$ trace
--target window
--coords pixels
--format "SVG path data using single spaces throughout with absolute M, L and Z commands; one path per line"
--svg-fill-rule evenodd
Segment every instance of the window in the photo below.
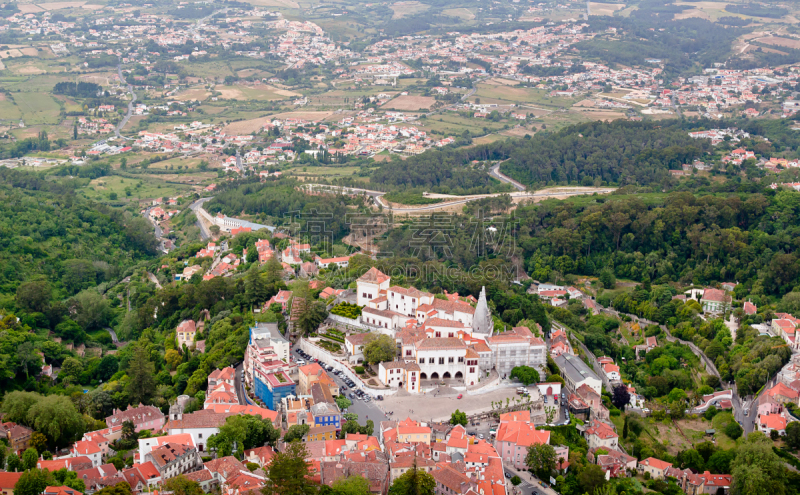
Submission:
M 435 334 L 435 336 L 438 337 L 436 338 L 441 337 L 441 333 L 440 331 L 436 331 Z
M 393 374 L 394 370 L 390 369 L 389 372 L 389 374 Z
M 410 356 L 412 355 L 412 351 L 409 349 L 410 350 L 406 350 L 406 356 Z
M 404 300 L 404 295 L 401 295 L 401 300 Z
M 439 364 L 444 364 L 444 357 L 440 357 L 439 360 Z
M 419 364 L 424 364 L 424 358 L 419 358 Z
M 464 357 L 463 356 L 459 356 L 458 358 L 458 362 L 461 363 L 465 362 L 464 361 Z
M 448 357 L 448 363 L 450 364 L 454 363 L 454 358 L 452 357 Z
M 453 332 L 449 332 L 448 335 L 448 337 L 452 338 L 454 337 L 454 333 Z
M 198 436 L 198 438 L 202 439 L 203 438 L 203 434 L 201 433 L 199 433 Z
M 430 359 L 429 357 L 429 364 L 434 364 L 435 362 L 435 358 L 431 357 Z
M 472 373 L 476 372 L 475 371 L 475 369 L 476 368 L 473 367 L 469 368 L 469 372 Z

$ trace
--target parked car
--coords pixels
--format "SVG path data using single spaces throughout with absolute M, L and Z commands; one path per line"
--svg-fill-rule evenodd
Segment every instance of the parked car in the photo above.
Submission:
M 341 391 L 347 391 L 348 389 L 348 387 L 346 386 L 342 386 L 341 389 Z
M 480 434 L 479 433 L 478 438 L 482 440 L 483 438 L 484 440 L 484 435 L 482 434 Z
M 462 399 L 463 395 L 461 394 L 460 393 L 457 397 L 457 399 Z

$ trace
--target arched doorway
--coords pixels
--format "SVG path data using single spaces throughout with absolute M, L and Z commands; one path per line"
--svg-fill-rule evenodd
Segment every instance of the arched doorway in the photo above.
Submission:
M 432 380 L 439 379 L 439 377 L 438 372 L 434 372 L 431 374 L 431 378 Z
M 470 386 L 474 385 L 474 381 L 472 381 L 471 383 L 470 381 Z
M 403 382 L 399 382 L 399 388 L 403 388 Z
M 553 395 L 552 387 L 550 386 L 548 386 L 546 395 L 549 396 Z
M 445 372 L 443 375 L 443 379 L 449 379 L 451 378 L 451 374 L 449 372 Z
M 423 372 L 420 375 L 420 379 L 422 380 L 426 380 L 427 378 L 427 374 Z
M 461 371 L 457 371 L 459 372 L 456 372 L 455 377 L 456 379 L 460 379 L 463 378 L 463 375 Z

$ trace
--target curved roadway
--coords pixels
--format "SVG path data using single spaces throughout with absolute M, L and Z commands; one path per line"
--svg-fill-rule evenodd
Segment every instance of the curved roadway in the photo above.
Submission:
M 127 87 L 132 96 L 131 100 L 128 104 L 128 108 L 127 112 L 125 116 L 120 122 L 114 130 L 115 134 L 117 138 L 129 139 L 121 136 L 120 131 L 128 122 L 132 115 L 132 110 L 134 102 L 137 100 L 137 95 L 133 91 L 132 85 L 128 84 Z M 118 75 L 121 83 L 125 83 L 121 70 L 121 63 L 119 63 L 117 67 L 118 71 Z
M 363 193 L 372 197 L 376 205 L 393 212 L 404 213 L 413 213 L 431 211 L 456 205 L 463 204 L 483 198 L 497 196 L 509 193 L 499 193 L 469 197 L 463 199 L 416 207 L 406 208 L 400 208 L 392 207 L 381 198 L 387 192 L 338 186 L 333 186 L 318 184 L 305 184 L 311 187 L 317 186 L 331 190 L 334 192 L 348 192 Z M 547 198 L 559 196 L 570 196 L 592 194 L 594 193 L 605 194 L 613 192 L 616 188 L 606 188 L 589 191 L 583 190 L 555 192 L 511 193 L 514 198 Z M 506 177 L 510 181 L 514 180 Z

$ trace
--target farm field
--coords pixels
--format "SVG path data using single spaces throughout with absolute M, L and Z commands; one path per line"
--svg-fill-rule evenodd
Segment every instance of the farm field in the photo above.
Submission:
M 59 120 L 60 107 L 49 94 L 36 92 L 20 92 L 14 94 L 14 98 L 20 111 L 22 112 L 22 117 L 25 121 L 26 125 L 37 124 L 57 124 Z
M 118 200 L 125 201 L 134 201 L 144 199 L 176 195 L 177 193 L 188 190 L 186 186 L 166 183 L 164 179 L 144 177 L 140 179 L 129 178 L 115 175 L 100 178 L 93 180 L 82 190 L 87 197 L 94 200 L 103 201 L 107 200 L 112 192 L 117 194 Z M 126 188 L 130 188 L 131 196 L 126 196 Z
M 478 84 L 478 92 L 470 99 L 480 98 L 482 103 L 490 103 L 485 99 L 495 100 L 499 103 L 523 103 L 534 104 L 549 107 L 556 107 L 565 108 L 570 106 L 579 99 L 564 97 L 550 97 L 547 90 L 534 88 L 529 88 L 511 87 L 503 84 L 487 82 Z
M 399 110 L 414 111 L 425 109 L 426 110 L 430 108 L 436 101 L 434 97 L 404 95 L 406 96 L 400 96 L 391 100 L 382 106 L 382 108 Z
M 279 89 L 263 85 L 253 87 L 236 85 L 237 86 L 217 86 L 213 89 L 217 92 L 221 93 L 219 99 L 244 100 L 270 101 L 277 100 L 284 100 L 291 97 L 299 96 L 299 93 Z

